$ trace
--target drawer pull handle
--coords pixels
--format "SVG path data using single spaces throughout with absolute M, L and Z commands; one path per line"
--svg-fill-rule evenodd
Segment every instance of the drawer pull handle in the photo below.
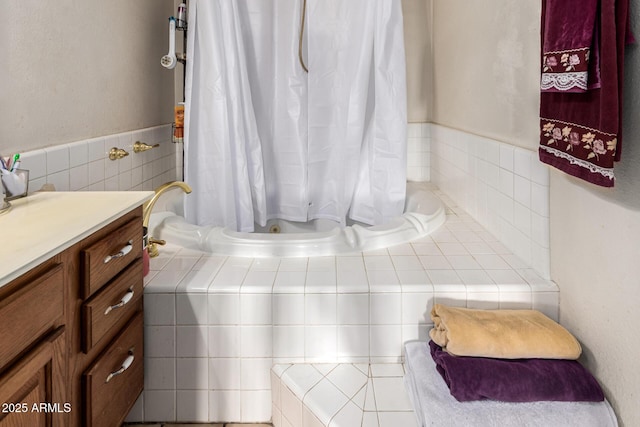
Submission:
M 128 303 L 132 298 L 134 296 L 134 292 L 132 288 L 129 288 L 128 292 L 124 294 L 120 301 L 116 304 L 108 307 L 107 308 L 104 313 L 104 315 L 106 315 L 113 310 L 122 307 Z
M 123 361 L 121 367 L 117 370 L 109 374 L 106 379 L 105 383 L 107 383 L 114 377 L 119 375 L 123 373 L 130 367 L 134 360 L 134 356 L 132 351 L 130 349 L 128 357 Z
M 118 253 L 105 257 L 103 262 L 105 264 L 111 261 L 111 260 L 125 256 L 129 253 L 130 253 L 133 247 L 133 242 L 131 239 Z

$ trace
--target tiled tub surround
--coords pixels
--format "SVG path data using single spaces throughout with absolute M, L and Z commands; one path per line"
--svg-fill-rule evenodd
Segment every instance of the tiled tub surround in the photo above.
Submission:
M 151 260 L 151 273 L 146 277 L 145 298 L 145 391 L 129 417 L 129 421 L 269 421 L 272 412 L 270 369 L 274 364 L 301 363 L 398 363 L 404 341 L 426 338 L 430 323 L 429 312 L 434 302 L 477 308 L 537 308 L 554 319 L 558 318 L 558 289 L 554 283 L 544 280 L 446 196 L 435 190 L 448 207 L 447 222 L 432 234 L 420 240 L 386 249 L 350 255 L 307 258 L 243 258 L 211 255 L 168 245 L 160 249 L 161 256 Z
M 431 181 L 463 208 L 518 256 L 545 278 L 550 278 L 549 225 L 549 168 L 539 161 L 538 153 L 494 140 L 438 125 L 430 124 L 431 161 Z
M 29 170 L 29 192 L 37 191 L 46 183 L 53 184 L 57 191 L 108 191 L 151 190 L 166 182 L 175 180 L 182 176 L 182 156 L 176 155 L 183 145 L 171 143 L 171 125 L 163 125 L 59 145 L 47 148 L 21 153 L 21 168 Z M 159 143 L 159 147 L 140 153 L 133 153 L 133 145 L 137 140 L 152 145 Z M 112 147 L 122 148 L 129 152 L 128 156 L 118 160 L 109 160 L 108 155 Z

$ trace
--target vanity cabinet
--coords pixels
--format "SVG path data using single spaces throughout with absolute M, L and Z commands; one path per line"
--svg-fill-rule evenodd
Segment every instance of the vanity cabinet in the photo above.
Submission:
M 143 389 L 143 327 L 142 208 L 138 207 L 122 215 L 96 231 L 0 288 L 0 410 L 0 427 L 36 426 L 113 427 L 120 425 Z

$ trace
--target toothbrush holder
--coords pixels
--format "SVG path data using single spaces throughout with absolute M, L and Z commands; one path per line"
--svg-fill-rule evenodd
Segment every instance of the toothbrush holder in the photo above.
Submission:
M 5 200 L 10 201 L 27 196 L 28 191 L 29 171 L 22 169 L 18 169 L 12 172 L 2 174 L 2 184 L 5 190 L 6 196 Z

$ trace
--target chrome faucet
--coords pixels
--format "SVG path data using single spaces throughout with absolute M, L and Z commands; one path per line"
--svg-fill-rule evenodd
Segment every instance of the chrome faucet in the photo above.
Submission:
M 174 188 L 181 188 L 184 192 L 188 194 L 192 192 L 191 187 L 186 183 L 179 181 L 173 181 L 164 184 L 155 189 L 155 195 L 143 206 L 143 227 L 147 230 L 148 228 L 151 212 L 155 204 L 163 193 Z M 166 241 L 154 238 L 149 236 L 147 243 L 148 252 L 150 257 L 154 257 L 158 256 L 158 252 L 157 245 L 162 245 L 166 244 Z

